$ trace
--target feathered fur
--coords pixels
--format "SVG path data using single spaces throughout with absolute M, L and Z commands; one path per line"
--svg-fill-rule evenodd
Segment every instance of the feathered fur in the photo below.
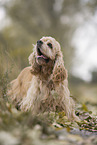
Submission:
M 69 120 L 76 120 L 77 118 L 75 114 L 74 107 L 74 103 L 71 97 L 70 98 L 70 93 L 68 88 L 67 71 L 64 66 L 63 56 L 62 54 L 60 45 L 54 38 L 50 37 L 42 37 L 37 43 L 34 47 L 33 51 L 34 52 L 30 54 L 29 58 L 29 62 L 31 65 L 30 67 L 26 67 L 19 75 L 17 78 L 10 83 L 11 87 L 8 91 L 8 95 L 11 96 L 12 100 L 17 103 L 19 103 L 21 110 L 26 111 L 31 110 L 33 114 L 36 114 L 40 112 L 49 111 L 54 111 L 58 110 L 61 111 L 65 111 L 66 114 Z

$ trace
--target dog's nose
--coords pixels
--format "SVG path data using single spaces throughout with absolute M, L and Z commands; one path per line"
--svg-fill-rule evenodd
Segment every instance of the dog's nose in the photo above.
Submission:
M 44 43 L 40 40 L 38 40 L 37 43 L 38 45 L 42 45 Z

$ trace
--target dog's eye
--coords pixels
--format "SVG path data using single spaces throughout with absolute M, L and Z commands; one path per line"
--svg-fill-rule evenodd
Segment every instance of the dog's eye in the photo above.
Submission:
M 52 49 L 52 44 L 50 43 L 46 44 Z

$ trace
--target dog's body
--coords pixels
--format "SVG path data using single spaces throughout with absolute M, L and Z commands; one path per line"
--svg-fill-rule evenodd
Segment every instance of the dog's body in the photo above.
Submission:
M 40 112 L 49 111 L 57 111 L 57 110 L 61 111 L 65 111 L 66 114 L 69 120 L 76 120 L 77 118 L 75 114 L 74 107 L 74 103 L 71 97 L 70 98 L 70 93 L 68 88 L 67 73 L 67 72 L 64 66 L 63 57 L 61 51 L 60 45 L 54 38 L 50 37 L 44 37 L 40 39 L 34 47 L 33 53 L 29 56 L 29 61 L 31 65 L 30 67 L 26 67 L 19 75 L 16 79 L 11 82 L 11 87 L 8 92 L 9 96 L 11 96 L 12 100 L 18 103 L 19 103 L 21 110 L 22 110 L 26 111 L 31 110 L 33 114 L 36 114 Z

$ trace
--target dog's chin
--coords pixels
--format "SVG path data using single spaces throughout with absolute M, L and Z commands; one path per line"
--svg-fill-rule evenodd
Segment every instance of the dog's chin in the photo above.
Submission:
M 43 65 L 47 65 L 49 61 L 49 59 L 46 59 L 42 57 L 39 56 L 38 55 L 36 60 L 38 64 L 42 66 Z

